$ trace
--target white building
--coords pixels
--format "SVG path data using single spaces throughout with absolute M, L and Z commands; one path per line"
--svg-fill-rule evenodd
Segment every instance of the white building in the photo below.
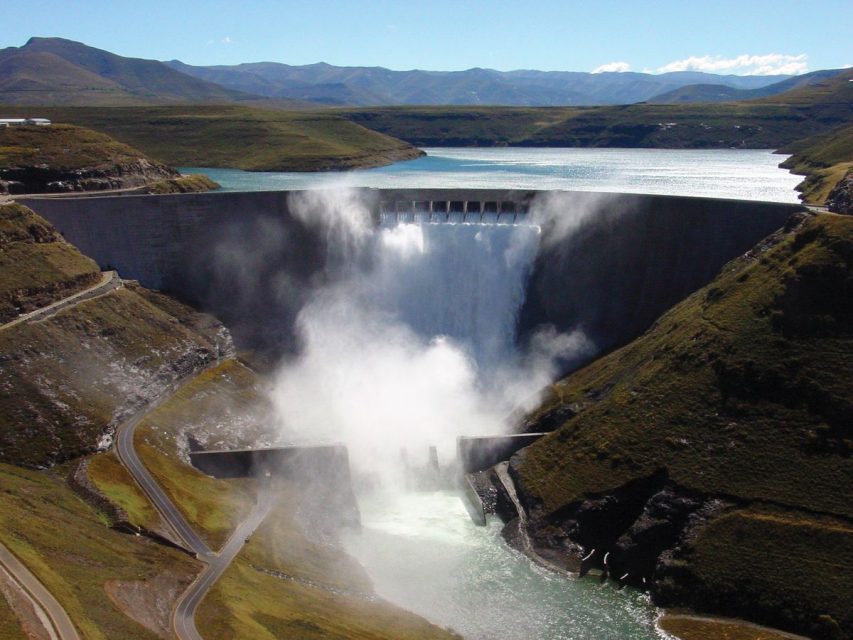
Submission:
M 51 120 L 44 118 L 0 118 L 0 128 L 11 126 L 31 125 L 42 126 L 47 126 L 51 124 Z

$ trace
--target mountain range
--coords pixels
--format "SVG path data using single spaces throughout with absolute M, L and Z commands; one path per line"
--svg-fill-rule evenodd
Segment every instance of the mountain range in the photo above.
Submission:
M 376 106 L 383 105 L 473 105 L 552 106 L 621 104 L 639 102 L 692 84 L 713 83 L 740 90 L 757 89 L 789 78 L 789 76 L 722 76 L 696 72 L 678 72 L 655 75 L 640 73 L 599 73 L 523 70 L 504 72 L 480 68 L 450 72 L 417 70 L 396 71 L 381 67 L 340 67 L 324 63 L 296 66 L 270 62 L 250 63 L 231 66 L 193 66 L 174 60 L 166 63 L 173 69 L 232 89 L 265 96 L 328 104 Z
M 323 63 L 295 66 L 270 61 L 226 66 L 191 66 L 177 60 L 167 62 L 125 57 L 65 39 L 33 37 L 24 46 L 0 49 L 0 104 L 112 106 L 119 105 L 256 102 L 275 100 L 279 106 L 334 105 L 369 106 L 406 105 L 473 105 L 552 106 L 629 104 L 639 102 L 710 102 L 739 100 L 773 95 L 838 72 L 822 71 L 793 77 L 784 75 L 762 76 L 719 75 L 688 71 L 659 74 L 633 73 L 599 73 L 523 70 L 505 72 L 480 68 L 459 71 L 396 71 L 381 67 L 341 67 Z

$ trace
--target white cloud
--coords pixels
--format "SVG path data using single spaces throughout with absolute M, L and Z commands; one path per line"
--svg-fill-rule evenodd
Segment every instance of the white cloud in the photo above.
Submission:
M 699 71 L 711 73 L 728 73 L 740 75 L 777 75 L 781 74 L 798 75 L 808 71 L 808 58 L 806 54 L 795 55 L 773 53 L 762 55 L 740 55 L 733 58 L 725 58 L 721 56 L 691 56 L 685 59 L 672 62 L 656 69 L 658 73 L 682 71 Z
M 232 40 L 230 36 L 225 36 L 221 41 L 222 43 L 227 45 L 232 43 Z
M 607 72 L 626 72 L 630 71 L 630 64 L 622 61 L 617 61 L 601 65 L 592 70 L 592 74 Z

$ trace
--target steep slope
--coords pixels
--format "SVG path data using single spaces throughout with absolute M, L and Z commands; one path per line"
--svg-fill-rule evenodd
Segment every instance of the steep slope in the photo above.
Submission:
M 152 161 L 143 153 L 104 134 L 71 125 L 56 124 L 49 126 L 13 126 L 0 129 L 0 193 L 37 193 L 87 191 L 137 187 L 156 181 L 175 178 L 180 175 L 174 169 Z
M 593 562 L 601 564 L 605 552 L 610 575 L 650 587 L 658 602 L 743 617 L 822 637 L 850 637 L 853 631 L 853 503 L 848 489 L 853 483 L 853 255 L 853 218 L 823 214 L 806 222 L 795 233 L 779 233 L 726 267 L 716 280 L 667 312 L 644 336 L 556 384 L 527 426 L 534 431 L 559 416 L 557 430 L 512 458 L 511 469 L 531 518 L 531 532 L 537 547 L 572 564 L 595 549 Z
M 100 277 L 100 270 L 94 261 L 83 255 L 64 240 L 47 221 L 25 207 L 18 205 L 0 206 L 0 293 L 0 324 L 6 323 L 22 313 L 46 306 L 56 299 L 70 295 L 95 283 Z
M 10 47 L 0 51 L 0 103 L 33 105 L 48 104 L 103 105 L 197 102 L 212 103 L 232 102 L 249 96 L 179 72 L 158 61 L 123 57 L 76 42 L 60 38 L 43 38 L 33 37 L 22 47 Z
M 853 168 L 853 123 L 833 129 L 827 133 L 800 140 L 784 147 L 782 151 L 794 154 L 780 165 L 796 174 L 805 175 L 806 179 L 797 186 L 805 202 L 816 204 L 824 204 L 833 190 Z M 848 213 L 843 207 L 836 206 L 830 210 L 840 213 Z
M 180 377 L 205 364 L 231 345 L 222 325 L 197 318 L 197 314 L 185 308 L 177 319 L 177 310 L 165 311 L 131 288 L 124 288 L 76 305 L 47 318 L 0 329 L 0 388 L 6 390 L 0 400 L 0 462 L 42 468 L 106 446 L 120 416 L 150 399 Z M 0 268 L 4 285 L 5 317 L 14 316 L 20 307 L 44 306 L 100 276 L 94 263 L 58 237 L 52 227 L 30 210 L 17 204 L 0 207 L 3 235 L 3 249 Z

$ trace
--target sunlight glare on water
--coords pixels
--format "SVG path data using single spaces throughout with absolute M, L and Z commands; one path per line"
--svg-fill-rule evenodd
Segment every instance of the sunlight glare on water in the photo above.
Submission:
M 795 186 L 803 179 L 777 166 L 786 158 L 767 150 L 713 150 L 530 148 L 427 148 L 425 157 L 384 167 L 346 172 L 302 173 L 268 172 L 246 172 L 232 169 L 182 168 L 183 173 L 206 173 L 227 191 L 283 190 L 328 187 L 341 184 L 355 187 L 394 188 L 435 188 L 558 189 L 712 197 L 798 203 Z

